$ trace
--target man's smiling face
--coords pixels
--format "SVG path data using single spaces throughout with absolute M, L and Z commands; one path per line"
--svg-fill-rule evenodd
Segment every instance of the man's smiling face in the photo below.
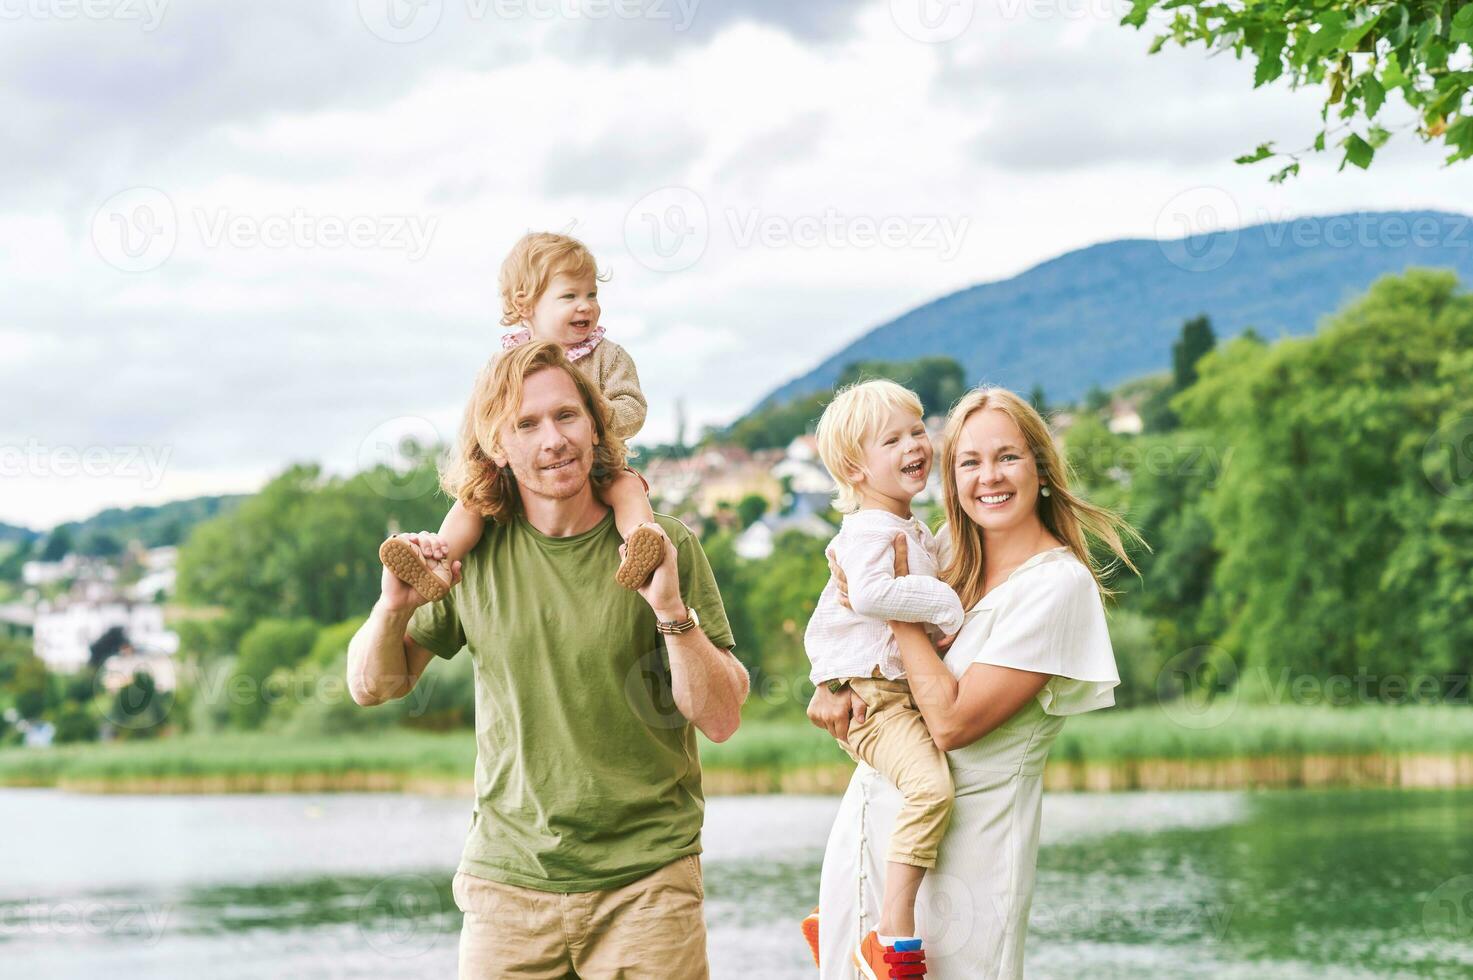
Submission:
M 493 460 L 499 465 L 509 465 L 522 492 L 552 500 L 565 500 L 578 495 L 587 486 L 592 467 L 596 437 L 594 423 L 576 385 L 565 369 L 548 367 L 525 377 L 521 405 L 499 434 L 503 457 Z

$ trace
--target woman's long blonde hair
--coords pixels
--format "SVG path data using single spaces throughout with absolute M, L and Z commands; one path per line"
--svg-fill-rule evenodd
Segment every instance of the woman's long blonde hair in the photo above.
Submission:
M 610 429 L 611 406 L 596 385 L 568 359 L 563 348 L 557 343 L 531 340 L 499 356 L 489 370 L 484 369 L 478 377 L 463 418 L 458 444 L 441 468 L 441 488 L 472 512 L 503 524 L 520 510 L 520 498 L 512 468 L 495 465 L 493 457 L 503 452 L 499 442 L 500 431 L 514 417 L 521 404 L 526 377 L 550 367 L 567 371 L 592 419 L 596 437 L 592 481 L 598 486 L 604 486 L 625 467 L 626 446 Z
M 1005 412 L 1021 430 L 1035 461 L 1040 483 L 1050 488 L 1050 496 L 1037 496 L 1037 513 L 1045 528 L 1089 568 L 1104 596 L 1114 594 L 1103 584 L 1118 563 L 1139 572 L 1124 548 L 1123 537 L 1144 544 L 1138 533 L 1117 513 L 1087 502 L 1070 489 L 1071 471 L 1056 445 L 1044 419 L 1030 403 L 1005 388 L 983 386 L 968 393 L 953 406 L 944 431 L 941 459 L 944 503 L 951 543 L 950 558 L 940 577 L 957 591 L 964 608 L 970 609 L 985 594 L 985 551 L 983 531 L 961 507 L 956 474 L 956 448 L 962 428 L 975 413 L 990 409 Z M 1103 568 L 1091 555 L 1090 540 L 1099 541 L 1116 557 Z

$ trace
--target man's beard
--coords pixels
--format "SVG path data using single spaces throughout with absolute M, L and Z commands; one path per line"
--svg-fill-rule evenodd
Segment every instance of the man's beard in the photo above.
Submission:
M 574 461 L 562 470 L 550 471 L 543 469 L 544 464 L 535 465 L 529 474 L 518 475 L 513 472 L 521 489 L 547 499 L 558 500 L 569 499 L 582 493 L 589 481 L 592 466 L 594 451 L 591 445 L 581 458 L 575 453 L 552 462 L 561 462 L 563 458 Z M 582 472 L 584 479 L 566 482 L 563 478 L 569 469 Z

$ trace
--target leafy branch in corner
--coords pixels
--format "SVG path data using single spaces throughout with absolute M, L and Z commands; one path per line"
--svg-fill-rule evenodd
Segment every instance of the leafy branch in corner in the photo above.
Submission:
M 1349 164 L 1368 169 L 1378 150 L 1398 131 L 1413 129 L 1425 144 L 1441 140 L 1448 151 L 1447 165 L 1473 157 L 1473 0 L 1429 0 L 1379 3 L 1360 0 L 1239 0 L 1231 4 L 1206 0 L 1135 0 L 1121 24 L 1141 29 L 1154 9 L 1169 16 L 1165 31 L 1154 38 L 1148 53 L 1158 53 L 1168 41 L 1183 47 L 1198 43 L 1212 52 L 1230 51 L 1239 59 L 1250 53 L 1256 58 L 1255 88 L 1286 78 L 1291 88 L 1321 84 L 1329 86 L 1320 116 L 1324 125 L 1309 146 L 1296 151 L 1279 151 L 1271 141 L 1235 159 L 1241 165 L 1276 159 L 1283 165 L 1269 179 L 1276 183 L 1298 174 L 1302 156 L 1334 146 L 1344 150 L 1339 169 Z M 1411 123 L 1390 127 L 1376 121 L 1391 94 L 1398 92 L 1416 117 Z

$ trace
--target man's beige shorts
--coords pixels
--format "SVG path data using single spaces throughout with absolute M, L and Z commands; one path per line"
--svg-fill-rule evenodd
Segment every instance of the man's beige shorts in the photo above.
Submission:
M 704 892 L 700 858 L 690 854 L 624 887 L 606 891 L 563 894 L 507 885 L 457 871 L 451 888 L 457 905 L 464 915 L 459 948 L 460 980 L 490 980 L 494 978 L 544 978 L 548 980 L 705 980 L 709 977 L 703 909 Z

